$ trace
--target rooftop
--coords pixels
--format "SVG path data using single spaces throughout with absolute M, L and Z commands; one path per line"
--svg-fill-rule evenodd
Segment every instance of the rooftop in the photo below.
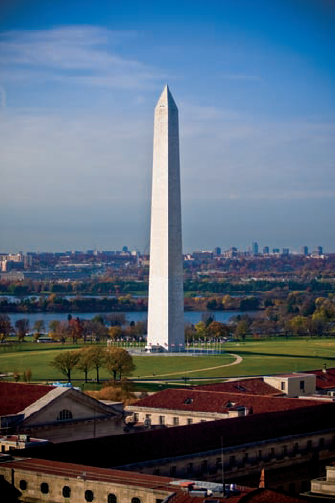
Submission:
M 264 382 L 263 378 L 250 378 L 248 379 L 244 379 L 232 380 L 216 384 L 208 384 L 204 385 L 194 386 L 193 389 L 198 390 L 219 391 L 226 392 L 241 393 L 259 395 L 265 395 L 280 396 L 283 394 L 275 388 Z
M 0 381 L 0 416 L 18 414 L 51 391 L 56 388 L 53 386 L 32 384 L 14 383 L 4 382 Z
M 294 398 L 252 395 L 243 393 L 242 389 L 237 393 L 204 390 L 202 387 L 193 389 L 167 389 L 146 397 L 131 405 L 128 410 L 133 410 L 138 407 L 145 407 L 158 409 L 173 410 L 188 412 L 227 413 L 232 410 L 244 407 L 251 409 L 253 413 L 258 413 L 278 411 L 284 411 L 304 407 L 315 406 L 315 401 L 304 399 L 296 399 Z

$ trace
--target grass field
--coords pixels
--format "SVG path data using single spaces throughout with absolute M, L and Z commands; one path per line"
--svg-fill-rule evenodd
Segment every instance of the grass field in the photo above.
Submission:
M 328 367 L 335 367 L 335 339 L 292 339 L 288 340 L 276 339 L 262 341 L 248 341 L 244 343 L 230 343 L 225 346 L 226 353 L 219 355 L 187 355 L 181 354 L 173 356 L 153 355 L 137 355 L 133 356 L 136 368 L 133 374 L 133 378 L 162 380 L 166 382 L 178 378 L 187 378 L 187 382 L 195 382 L 200 378 L 208 378 L 212 379 L 269 374 L 317 369 L 322 369 L 325 363 Z M 0 373 L 7 372 L 17 372 L 22 375 L 25 370 L 31 368 L 33 381 L 50 382 L 65 378 L 60 372 L 48 365 L 59 351 L 79 348 L 69 344 L 62 346 L 58 344 L 39 345 L 31 343 L 25 343 L 12 346 L 0 346 Z M 101 367 L 100 378 L 105 379 L 110 377 L 106 370 Z M 83 379 L 83 373 L 76 370 L 73 374 L 73 379 Z M 243 361 L 234 365 L 229 365 L 237 360 L 234 355 L 240 356 Z M 89 374 L 89 379 L 95 379 L 95 373 L 92 369 Z

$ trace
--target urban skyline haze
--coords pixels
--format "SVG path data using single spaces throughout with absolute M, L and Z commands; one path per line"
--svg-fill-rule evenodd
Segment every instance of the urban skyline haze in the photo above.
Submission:
M 325 252 L 335 251 L 334 221 L 335 171 L 335 64 L 334 3 L 328 0 L 215 1 L 208 3 L 171 0 L 168 5 L 155 2 L 60 1 L 49 4 L 40 0 L 14 1 L 4 0 L 1 6 L 0 31 L 0 146 L 1 152 L 0 221 L 0 252 L 51 251 L 78 249 L 121 249 L 125 243 L 131 249 L 148 250 L 152 159 L 153 109 L 164 85 L 168 83 L 178 105 L 180 116 L 180 137 L 183 247 L 185 252 L 219 246 L 245 248 L 255 240 L 261 245 L 299 250 L 304 244 L 311 250 L 322 244 Z

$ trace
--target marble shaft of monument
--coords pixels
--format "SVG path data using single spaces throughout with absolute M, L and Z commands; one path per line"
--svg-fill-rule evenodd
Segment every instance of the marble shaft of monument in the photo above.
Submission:
M 178 109 L 167 85 L 157 103 L 155 110 L 152 187 L 151 220 L 150 255 L 149 295 L 148 316 L 148 335 L 147 346 L 153 350 L 161 348 L 167 351 L 179 351 L 184 350 L 184 311 L 182 242 L 179 143 Z

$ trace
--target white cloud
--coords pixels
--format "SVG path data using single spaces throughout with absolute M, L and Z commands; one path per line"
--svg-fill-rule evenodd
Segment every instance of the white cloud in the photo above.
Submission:
M 49 30 L 31 31 L 11 31 L 2 33 L 0 39 L 0 54 L 1 76 L 2 80 L 25 79 L 35 80 L 39 78 L 64 81 L 68 80 L 87 85 L 117 88 L 134 88 L 149 84 L 164 76 L 160 70 L 149 67 L 138 60 L 120 56 L 114 47 L 124 39 L 136 37 L 136 32 L 119 32 L 93 26 L 65 26 Z

